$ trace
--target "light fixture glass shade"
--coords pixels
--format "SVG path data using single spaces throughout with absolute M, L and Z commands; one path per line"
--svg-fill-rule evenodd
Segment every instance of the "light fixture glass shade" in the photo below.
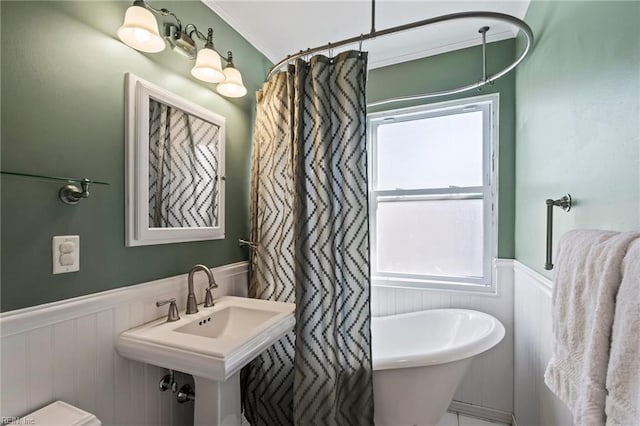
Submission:
M 228 97 L 240 97 L 244 96 L 247 92 L 247 90 L 243 84 L 241 75 L 239 71 L 235 68 L 231 66 L 227 66 L 223 71 L 225 76 L 225 80 L 217 86 L 217 91 L 222 95 Z
M 137 50 L 145 52 L 153 53 L 162 51 L 165 47 L 165 43 L 158 30 L 158 24 L 153 14 L 145 8 L 140 6 L 132 6 L 127 9 L 123 25 L 117 31 L 118 36 L 122 42 Z
M 220 55 L 214 50 L 208 48 L 204 48 L 198 51 L 195 67 L 192 68 L 191 73 L 194 77 L 200 80 L 211 83 L 219 83 L 225 80 L 225 74 L 223 73 Z

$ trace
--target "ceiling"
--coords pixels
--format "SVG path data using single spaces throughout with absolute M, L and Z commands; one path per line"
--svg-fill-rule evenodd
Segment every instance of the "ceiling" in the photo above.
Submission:
M 201 0 L 244 37 L 270 60 L 275 63 L 298 51 L 353 37 L 371 31 L 371 0 L 357 0 L 322 1 L 314 0 L 278 1 L 264 0 Z M 487 41 L 492 42 L 515 37 L 516 30 L 514 26 L 490 20 L 466 19 L 432 25 L 370 40 L 364 42 L 362 49 L 369 52 L 369 68 L 376 68 L 481 44 L 481 37 L 477 29 L 488 24 L 491 28 L 487 35 Z M 452 13 L 468 11 L 488 11 L 504 13 L 523 19 L 529 4 L 529 0 L 509 0 L 497 1 L 475 0 L 458 1 L 404 0 L 377 0 L 375 25 L 378 30 Z M 355 44 L 341 50 L 359 47 Z

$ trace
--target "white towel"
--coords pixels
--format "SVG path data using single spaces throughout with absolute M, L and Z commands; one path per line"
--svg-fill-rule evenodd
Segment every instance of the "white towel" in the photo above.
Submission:
M 617 296 L 611 343 L 610 357 L 606 382 L 606 386 L 608 393 L 606 404 L 607 425 L 635 425 L 640 424 L 640 238 L 631 244 L 623 261 L 623 277 Z
M 639 234 L 589 230 L 574 230 L 561 236 L 557 251 L 553 293 L 553 341 L 552 356 L 545 374 L 545 384 L 570 408 L 576 425 L 603 425 L 605 421 L 605 385 L 609 355 L 610 338 L 615 306 L 615 298 L 621 282 L 621 264 L 630 242 Z

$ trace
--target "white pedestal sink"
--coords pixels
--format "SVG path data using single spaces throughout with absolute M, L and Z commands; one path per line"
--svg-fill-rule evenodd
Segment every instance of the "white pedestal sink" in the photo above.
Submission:
M 116 346 L 118 351 L 123 357 L 187 373 L 193 375 L 195 383 L 195 402 L 194 425 L 241 425 L 239 370 L 263 351 L 293 329 L 295 304 L 229 296 L 216 299 L 216 305 L 211 308 L 198 307 L 200 312 L 190 315 L 180 312 L 181 320 L 167 323 L 165 317 L 121 333 Z

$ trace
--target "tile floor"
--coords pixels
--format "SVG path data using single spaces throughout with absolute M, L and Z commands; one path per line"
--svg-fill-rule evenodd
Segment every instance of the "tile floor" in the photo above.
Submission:
M 458 413 L 447 412 L 435 426 L 509 426 L 503 423 L 493 422 L 487 421 L 475 418 L 457 414 Z M 250 426 L 250 424 L 243 415 L 241 426 Z
M 436 426 L 507 426 L 502 423 L 498 423 L 487 421 L 458 414 L 457 413 L 447 412 L 441 419 Z

